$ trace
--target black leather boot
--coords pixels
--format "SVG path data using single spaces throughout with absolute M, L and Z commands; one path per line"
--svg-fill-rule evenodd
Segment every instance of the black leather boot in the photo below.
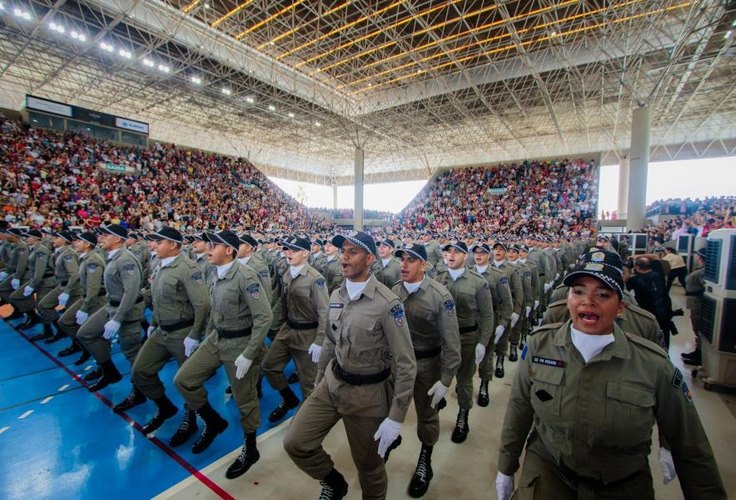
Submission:
M 249 470 L 249 468 L 259 460 L 260 456 L 256 446 L 256 436 L 255 432 L 245 434 L 245 443 L 240 454 L 227 470 L 226 473 L 226 478 L 231 479 L 237 478 Z
M 432 446 L 422 445 L 416 469 L 409 486 L 409 495 L 413 498 L 420 498 L 427 492 L 430 482 L 433 476 L 433 471 L 431 465 Z
M 54 336 L 53 330 L 50 324 L 43 324 L 43 332 L 32 336 L 28 339 L 34 342 L 44 340 L 48 340 Z M 20 326 L 23 328 L 23 325 Z
M 505 374 L 504 365 L 504 355 L 498 355 L 496 362 L 495 372 L 495 376 L 498 378 L 504 378 Z
M 300 401 L 292 390 L 287 386 L 286 388 L 280 391 L 281 396 L 281 400 L 276 409 L 272 411 L 268 418 L 271 423 L 277 422 L 283 418 L 289 410 L 297 407 Z
M 154 402 L 157 406 L 157 410 L 151 420 L 144 424 L 142 429 L 145 434 L 151 433 L 160 428 L 166 420 L 174 416 L 178 411 L 177 407 L 172 403 L 166 395 L 165 395 L 160 398 L 155 399 Z
M 198 431 L 196 412 L 185 407 L 185 414 L 184 418 L 169 442 L 170 447 L 177 447 L 184 443 L 193 435 Z
M 469 432 L 468 418 L 469 414 L 469 409 L 460 409 L 457 418 L 456 425 L 451 436 L 451 440 L 456 443 L 461 443 L 465 441 Z
M 145 395 L 133 384 L 132 389 L 128 396 L 124 400 L 117 404 L 113 408 L 114 413 L 121 413 L 141 404 L 145 403 L 147 399 Z
M 510 344 L 510 349 L 508 358 L 510 362 L 516 362 L 518 359 L 517 345 L 513 344 Z
M 480 407 L 488 407 L 490 400 L 489 396 L 488 387 L 489 381 L 487 380 L 481 379 L 480 387 L 477 402 Z
M 228 422 L 224 419 L 207 403 L 203 407 L 197 410 L 197 414 L 201 417 L 204 422 L 203 430 L 201 436 L 192 446 L 192 453 L 198 454 L 206 450 L 218 435 L 225 431 L 228 426 Z
M 29 329 L 41 322 L 41 319 L 35 311 L 34 309 L 26 314 L 26 321 L 18 327 L 23 330 Z M 53 335 L 53 332 L 50 332 L 50 335 Z M 50 325 L 48 325 L 48 326 L 50 330 Z
M 88 388 L 90 392 L 96 392 L 108 386 L 108 385 L 116 383 L 122 380 L 122 376 L 117 369 L 112 360 L 109 360 L 100 364 L 100 368 L 102 369 L 102 377 Z
M 343 476 L 337 470 L 333 468 L 324 479 L 320 481 L 322 488 L 322 490 L 318 500 L 339 500 L 345 497 L 348 491 L 348 485 Z

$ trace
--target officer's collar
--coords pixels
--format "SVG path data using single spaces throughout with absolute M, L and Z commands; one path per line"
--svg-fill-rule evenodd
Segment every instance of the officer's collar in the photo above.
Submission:
M 375 296 L 378 281 L 373 273 L 370 273 L 368 279 L 364 288 L 361 294 L 366 296 L 372 300 Z M 340 288 L 340 293 L 344 299 L 350 300 L 345 282 L 343 282 Z
M 629 359 L 631 356 L 629 342 L 623 330 L 614 321 L 614 343 L 606 347 L 599 355 L 601 361 L 605 361 L 609 360 L 613 357 L 624 359 Z M 556 332 L 552 343 L 557 346 L 569 349 L 573 347 L 570 327 L 573 321 L 570 319 L 560 328 Z

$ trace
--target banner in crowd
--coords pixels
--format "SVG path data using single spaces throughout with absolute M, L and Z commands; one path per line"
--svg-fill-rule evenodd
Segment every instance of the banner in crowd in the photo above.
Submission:
M 108 173 L 120 175 L 135 175 L 139 173 L 134 167 L 130 166 L 115 164 L 111 162 L 98 162 L 98 167 Z

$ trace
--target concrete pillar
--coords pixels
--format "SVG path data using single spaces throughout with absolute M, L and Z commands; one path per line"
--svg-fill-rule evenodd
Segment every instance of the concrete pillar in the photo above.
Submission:
M 337 182 L 333 180 L 331 184 L 332 189 L 333 201 L 333 208 L 335 211 L 338 207 L 338 189 Z
M 364 169 L 364 151 L 360 148 L 356 148 L 355 152 L 354 175 L 354 229 L 357 231 L 362 231 L 364 223 L 363 214 L 363 205 Z
M 628 188 L 630 168 L 630 161 L 628 157 L 621 159 L 620 164 L 619 173 L 618 196 L 617 213 L 617 217 L 619 220 L 626 219 L 627 215 L 628 195 Z
M 637 231 L 644 225 L 645 215 L 649 150 L 650 114 L 650 110 L 647 106 L 634 109 L 632 116 L 630 160 L 628 187 L 627 218 L 627 229 Z

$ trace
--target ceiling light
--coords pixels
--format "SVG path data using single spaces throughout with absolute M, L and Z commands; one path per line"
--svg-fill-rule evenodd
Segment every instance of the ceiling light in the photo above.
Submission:
M 295 116 L 296 115 L 292 112 L 289 112 L 288 115 L 289 118 L 294 118 Z
M 725 34 L 724 38 L 728 39 L 732 34 L 733 32 L 734 31 L 730 30 Z
M 253 97 L 249 96 L 247 98 L 246 96 L 246 101 L 251 104 L 252 104 L 256 101 L 255 100 Z
M 276 109 L 274 105 L 268 105 L 268 109 L 271 111 L 275 111 L 275 109 Z
M 222 88 L 222 93 L 226 95 L 231 95 L 231 90 L 227 88 Z
M 0 11 L 4 11 L 5 10 L 5 6 L 4 3 L 0 2 Z
M 191 79 L 191 82 L 198 85 L 202 83 L 202 79 L 196 76 L 191 76 L 190 81 Z
M 321 122 L 317 121 L 315 121 L 314 124 L 317 127 L 321 127 Z
M 121 56 L 127 59 L 131 59 L 132 57 L 132 53 L 124 49 L 120 49 L 118 53 Z
M 147 58 L 144 58 L 142 61 L 143 64 L 148 67 L 154 67 L 154 62 L 151 60 Z
M 57 25 L 53 22 L 52 21 L 49 25 L 49 27 L 50 29 L 55 31 L 57 29 Z
M 32 18 L 31 17 L 30 13 L 19 8 L 15 8 L 13 11 L 14 15 L 21 18 L 26 20 L 30 20 Z
M 164 73 L 168 73 L 170 72 L 170 68 L 168 66 L 161 64 L 159 64 L 157 68 L 160 71 Z
M 100 44 L 100 48 L 108 52 L 114 52 L 114 47 L 111 45 L 105 42 L 101 42 Z

